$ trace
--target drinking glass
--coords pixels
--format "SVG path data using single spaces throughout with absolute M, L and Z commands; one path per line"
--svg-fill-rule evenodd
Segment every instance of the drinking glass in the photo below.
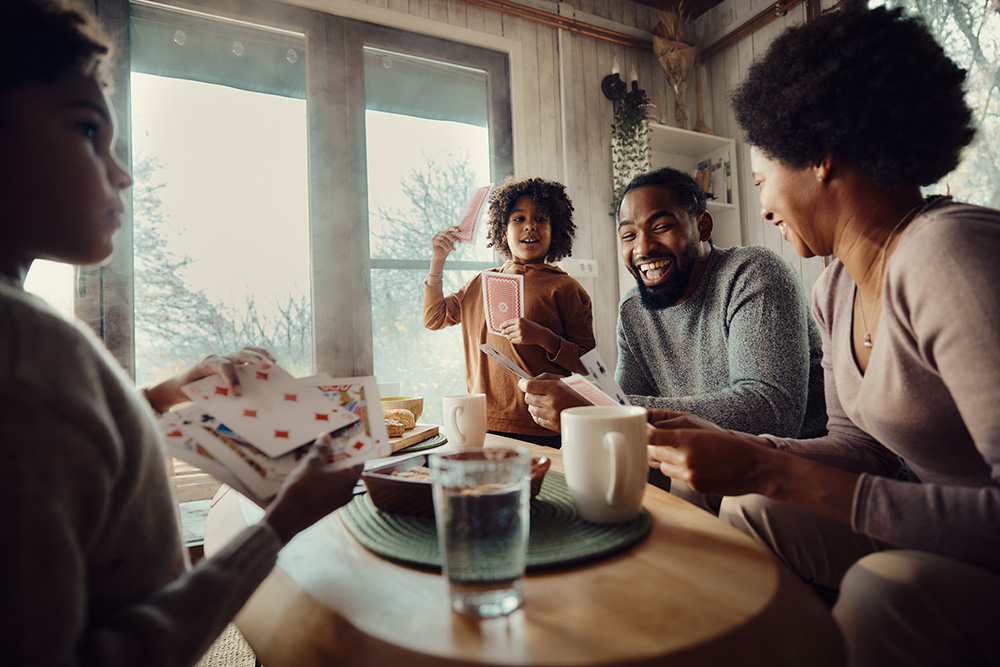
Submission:
M 510 446 L 463 451 L 451 454 L 435 454 L 430 457 L 436 523 L 444 574 L 448 582 L 452 608 L 459 612 L 491 617 L 506 615 L 517 609 L 523 601 L 522 580 L 525 568 L 529 528 L 529 515 L 531 454 L 524 446 Z

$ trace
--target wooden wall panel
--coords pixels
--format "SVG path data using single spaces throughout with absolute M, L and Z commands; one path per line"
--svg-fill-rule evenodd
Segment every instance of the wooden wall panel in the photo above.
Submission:
M 746 75 L 755 57 L 762 55 L 776 36 L 789 26 L 800 24 L 805 20 L 805 6 L 800 4 L 789 10 L 786 15 L 775 20 L 716 55 L 707 63 L 703 63 L 712 82 L 707 88 L 710 92 L 713 111 L 711 125 L 714 134 L 731 137 L 736 140 L 740 163 L 741 217 L 744 244 L 768 246 L 787 259 L 801 278 L 808 296 L 823 267 L 821 258 L 802 259 L 795 251 L 793 247 L 782 238 L 778 229 L 761 218 L 758 192 L 752 177 L 749 146 L 743 141 L 742 133 L 735 121 L 729 102 L 729 96 Z M 710 43 L 755 15 L 771 4 L 770 0 L 725 0 L 721 4 L 710 10 L 696 21 L 696 29 L 701 34 L 709 35 L 705 43 Z

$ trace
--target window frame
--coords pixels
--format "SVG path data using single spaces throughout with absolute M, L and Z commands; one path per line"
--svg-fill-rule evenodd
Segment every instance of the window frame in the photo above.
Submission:
M 161 0 L 132 0 L 138 4 L 190 12 L 304 34 L 306 43 L 306 100 L 307 110 L 310 247 L 312 274 L 314 369 L 337 376 L 371 375 L 374 369 L 368 220 L 363 47 L 372 46 L 487 70 L 490 101 L 491 170 L 495 180 L 513 172 L 513 145 L 509 54 L 494 50 L 267 0 Z M 78 268 L 74 312 L 100 336 L 111 353 L 134 378 L 133 226 L 125 223 L 115 239 L 115 251 L 109 262 L 100 267 Z M 117 155 L 131 171 L 131 138 L 129 17 L 131 0 L 101 0 L 97 9 L 116 46 L 118 57 L 112 101 L 118 125 Z M 132 221 L 131 192 L 127 193 L 123 221 Z

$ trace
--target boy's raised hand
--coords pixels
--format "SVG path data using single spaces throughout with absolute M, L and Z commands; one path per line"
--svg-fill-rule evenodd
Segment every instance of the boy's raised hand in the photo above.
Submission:
M 456 225 L 450 227 L 433 235 L 431 242 L 432 248 L 432 262 L 440 262 L 442 266 L 444 261 L 449 254 L 455 250 L 455 244 L 459 242 L 456 233 L 458 229 Z

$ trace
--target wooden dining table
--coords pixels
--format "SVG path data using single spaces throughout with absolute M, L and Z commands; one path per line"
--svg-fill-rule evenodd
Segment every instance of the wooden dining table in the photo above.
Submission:
M 529 573 L 524 577 L 524 605 L 509 616 L 485 620 L 451 610 L 447 582 L 439 572 L 389 561 L 361 546 L 345 525 L 338 510 L 297 536 L 280 552 L 276 566 L 237 616 L 236 622 L 264 667 L 477 665 L 620 666 L 809 665 L 815 667 L 843 665 L 846 661 L 840 635 L 828 610 L 808 587 L 748 536 L 701 509 L 650 485 L 642 500 L 653 521 L 649 535 L 626 550 L 590 563 Z M 259 520 L 264 512 L 234 490 L 217 494 L 206 522 L 205 551 L 210 556 L 239 531 Z M 563 470 L 560 451 L 531 445 L 533 453 L 551 457 L 553 470 Z M 500 446 L 513 441 L 490 434 L 486 446 Z

